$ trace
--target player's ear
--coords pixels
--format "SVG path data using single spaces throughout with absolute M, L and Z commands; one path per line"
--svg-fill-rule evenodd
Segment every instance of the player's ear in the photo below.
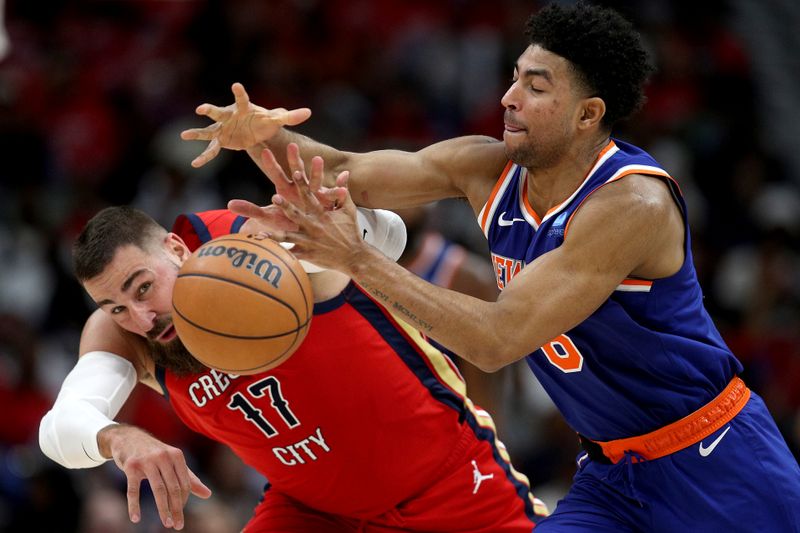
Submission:
M 584 100 L 580 110 L 579 125 L 577 126 L 581 129 L 587 129 L 594 126 L 600 122 L 605 114 L 606 110 L 605 102 L 599 97 L 592 97 Z
M 164 244 L 168 252 L 179 260 L 181 264 L 191 255 L 191 252 L 181 237 L 174 233 L 168 232 L 164 239 Z

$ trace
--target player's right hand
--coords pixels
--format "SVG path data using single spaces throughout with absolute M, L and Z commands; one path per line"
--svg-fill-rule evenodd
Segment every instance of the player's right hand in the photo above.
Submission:
M 215 121 L 212 125 L 202 128 L 187 129 L 180 134 L 183 140 L 199 140 L 210 141 L 206 149 L 190 163 L 196 168 L 201 167 L 217 156 L 221 149 L 244 150 L 268 140 L 278 133 L 283 126 L 292 126 L 302 123 L 312 115 L 309 108 L 289 110 L 282 108 L 268 109 L 252 104 L 246 91 L 241 83 L 233 83 L 232 90 L 235 100 L 233 104 L 223 107 L 205 103 L 197 107 L 196 111 L 198 115 L 206 116 Z
M 164 527 L 179 530 L 184 527 L 184 518 L 183 509 L 191 493 L 202 498 L 208 498 L 212 493 L 187 466 L 182 451 L 158 440 L 140 428 L 124 425 L 112 425 L 98 432 L 98 441 L 102 452 L 113 458 L 118 467 L 124 472 L 127 478 L 127 496 L 129 516 L 132 522 L 137 523 L 141 520 L 140 499 L 140 488 L 142 480 L 147 479 L 153 492 L 160 518 Z

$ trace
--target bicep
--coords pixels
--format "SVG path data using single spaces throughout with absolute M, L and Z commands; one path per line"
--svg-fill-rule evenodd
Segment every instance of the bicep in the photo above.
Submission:
M 136 370 L 138 379 L 142 381 L 152 374 L 153 368 L 148 365 L 151 361 L 144 352 L 143 342 L 129 337 L 131 335 L 117 326 L 108 314 L 98 309 L 88 319 L 81 334 L 79 349 L 79 356 L 92 352 L 110 352 L 131 362 Z
M 351 172 L 349 184 L 352 196 L 356 204 L 376 208 L 399 208 L 419 205 L 446 198 L 467 197 L 473 205 L 485 200 L 506 162 L 503 145 L 492 138 L 473 136 L 458 138 L 440 142 L 416 152 L 407 152 L 396 150 L 383 150 L 360 154 L 349 153 L 345 164 L 336 171 L 347 170 Z

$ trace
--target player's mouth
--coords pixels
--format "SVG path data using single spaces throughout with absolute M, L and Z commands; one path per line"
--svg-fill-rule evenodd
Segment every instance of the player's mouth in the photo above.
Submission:
M 523 133 L 527 130 L 526 129 L 515 124 L 507 122 L 505 122 L 504 125 L 504 132 L 507 133 L 514 134 L 519 133 Z
M 169 324 L 164 330 L 156 339 L 158 342 L 165 343 L 169 342 L 177 336 L 177 332 L 173 324 Z

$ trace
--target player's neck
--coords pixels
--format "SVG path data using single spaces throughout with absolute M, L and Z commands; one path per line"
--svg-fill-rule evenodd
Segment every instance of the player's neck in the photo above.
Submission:
M 527 191 L 528 200 L 531 206 L 539 216 L 543 216 L 552 208 L 559 205 L 576 191 L 584 181 L 596 162 L 599 155 L 609 142 L 609 137 L 604 137 L 584 146 L 577 146 L 573 149 L 568 151 L 555 163 L 545 168 L 528 168 Z

